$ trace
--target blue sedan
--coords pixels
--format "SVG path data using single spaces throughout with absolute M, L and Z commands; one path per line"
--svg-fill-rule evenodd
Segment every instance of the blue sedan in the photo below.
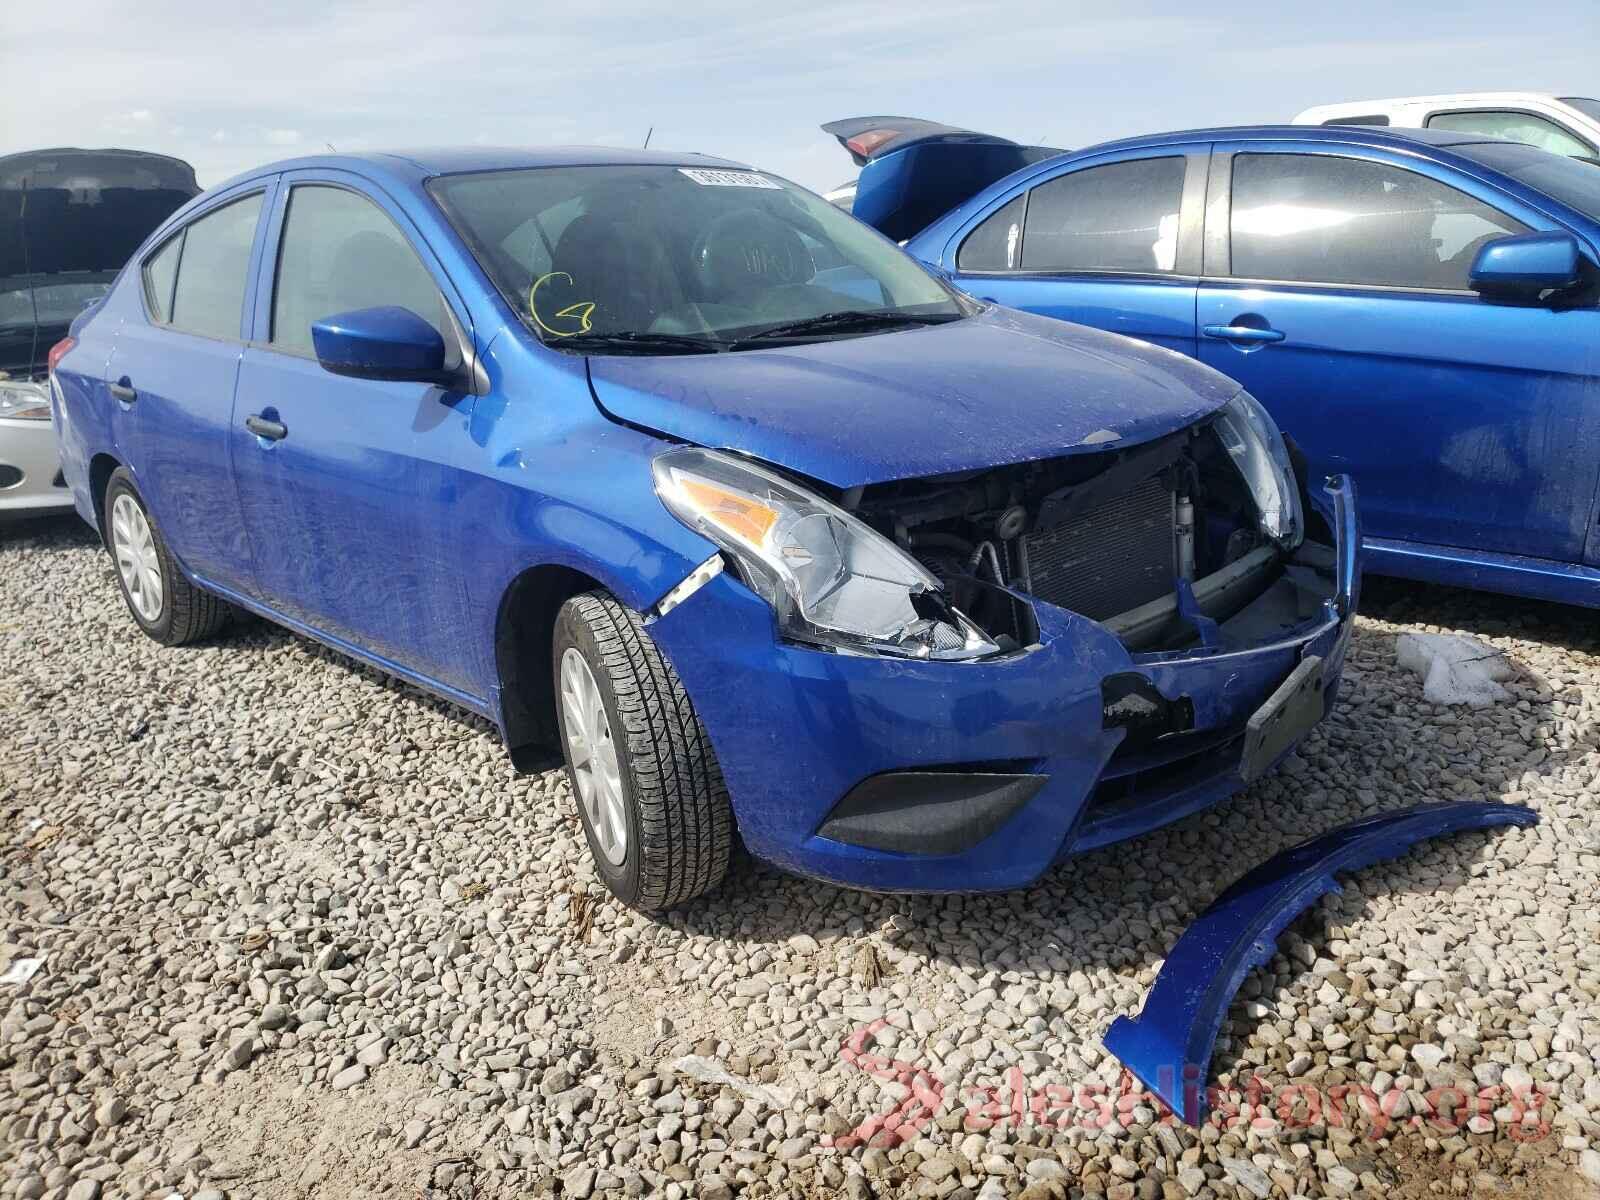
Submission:
M 736 833 L 753 853 L 791 870 L 867 888 L 942 891 L 1020 887 L 1064 857 L 1157 827 L 1227 796 L 1277 763 L 1322 716 L 1336 693 L 1358 594 L 1360 537 L 1349 481 L 1306 474 L 1259 403 L 1216 371 L 1168 350 L 972 300 L 823 199 L 763 172 L 696 155 L 555 150 L 318 157 L 264 167 L 206 192 L 168 219 L 49 357 L 63 464 L 78 511 L 101 532 L 134 623 L 171 646 L 216 634 L 235 608 L 260 614 L 480 713 L 497 724 L 519 770 L 564 758 L 597 873 L 622 901 L 650 910 L 677 905 L 719 883 Z
M 1017 308 L 1132 336 L 1194 357 L 1244 384 L 1304 451 L 1315 475 L 1346 473 L 1361 487 L 1369 571 L 1600 607 L 1600 169 L 1482 134 L 1340 126 L 1215 129 L 1147 136 L 1066 153 L 903 118 L 873 116 L 828 125 L 863 166 L 853 210 L 978 296 Z

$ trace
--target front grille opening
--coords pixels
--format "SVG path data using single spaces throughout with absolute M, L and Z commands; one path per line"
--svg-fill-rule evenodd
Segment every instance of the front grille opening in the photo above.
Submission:
M 1032 530 L 1020 539 L 1029 593 L 1054 605 L 1098 621 L 1138 607 L 1172 592 L 1177 573 L 1176 495 L 1159 476 L 1152 476 L 1129 490 L 1052 527 Z
M 942 582 L 960 608 L 991 633 L 1029 646 L 1034 601 L 1041 601 L 1101 623 L 1133 652 L 1180 650 L 1197 645 L 1202 621 L 1180 614 L 1180 584 L 1188 580 L 1200 615 L 1221 625 L 1246 609 L 1285 573 L 1281 554 L 1259 534 L 1256 506 L 1231 457 L 1209 425 L 1201 425 L 1140 445 L 990 469 L 869 486 L 839 495 L 840 502 L 922 562 Z

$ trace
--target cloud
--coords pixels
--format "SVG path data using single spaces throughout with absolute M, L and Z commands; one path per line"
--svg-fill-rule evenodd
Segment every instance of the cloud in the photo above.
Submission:
M 299 144 L 302 137 L 301 132 L 296 129 L 275 128 L 267 130 L 265 134 L 265 141 L 268 145 L 277 146 L 290 146 Z

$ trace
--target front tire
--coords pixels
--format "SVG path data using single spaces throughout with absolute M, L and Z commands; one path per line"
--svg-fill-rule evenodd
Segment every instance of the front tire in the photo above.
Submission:
M 640 617 L 606 592 L 594 591 L 569 599 L 558 614 L 553 639 L 554 685 L 566 767 L 597 873 L 621 902 L 646 911 L 660 911 L 682 904 L 717 887 L 728 870 L 734 826 L 725 783 L 705 730 L 677 676 L 645 632 Z
M 163 645 L 176 646 L 207 638 L 218 632 L 227 621 L 229 607 L 225 601 L 196 587 L 183 575 L 125 468 L 118 468 L 110 477 L 105 491 L 103 512 L 106 529 L 106 545 L 113 558 L 119 585 L 132 617 L 145 633 Z

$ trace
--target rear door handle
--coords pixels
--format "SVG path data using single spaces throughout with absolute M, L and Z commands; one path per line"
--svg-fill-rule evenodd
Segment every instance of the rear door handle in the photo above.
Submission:
M 1259 343 L 1271 343 L 1280 342 L 1285 339 L 1285 333 L 1274 329 L 1239 325 L 1210 324 L 1202 327 L 1202 333 L 1207 337 L 1238 342 Z
M 133 403 L 137 398 L 137 392 L 128 379 L 124 378 L 107 386 L 112 397 L 122 403 Z
M 252 414 L 246 418 L 244 423 L 247 429 L 257 436 L 274 442 L 287 436 L 287 427 L 279 421 L 264 418 L 259 415 Z

